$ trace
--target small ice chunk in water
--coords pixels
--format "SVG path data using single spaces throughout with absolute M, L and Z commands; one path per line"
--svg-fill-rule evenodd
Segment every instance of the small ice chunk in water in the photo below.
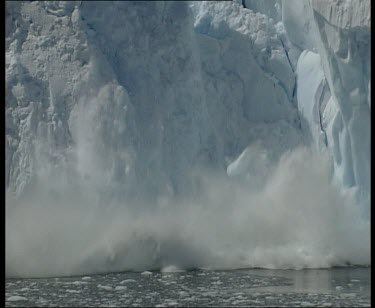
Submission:
M 82 292 L 78 290 L 67 289 L 66 292 L 69 293 L 76 293 L 77 294 Z
M 75 285 L 82 285 L 87 284 L 87 282 L 81 281 L 75 281 L 70 284 Z
M 113 289 L 112 288 L 111 286 L 102 285 L 101 284 L 97 285 L 98 288 L 109 291 Z
M 152 272 L 148 271 L 145 271 L 140 274 L 142 275 L 152 275 Z
M 178 293 L 180 297 L 185 297 L 189 295 L 189 293 L 185 291 L 179 291 Z
M 276 299 L 276 297 L 272 296 L 266 296 L 265 299 L 270 300 Z
M 91 280 L 91 277 L 87 276 L 80 278 L 83 280 Z
M 137 282 L 133 279 L 128 279 L 121 281 L 120 284 L 123 284 L 133 282 L 131 283 Z
M 219 285 L 224 284 L 220 281 L 214 281 L 216 282 L 212 282 L 212 284 L 217 285 Z
M 345 294 L 341 294 L 340 296 L 346 298 L 352 298 L 356 297 L 356 294 L 354 293 L 343 293 Z
M 167 302 L 160 304 L 162 305 L 158 305 L 155 307 L 159 307 L 172 306 L 177 306 L 178 304 L 177 302 L 171 299 L 166 299 L 165 301 Z
M 125 286 L 116 286 L 115 288 L 115 292 L 116 291 L 126 290 L 128 288 Z
M 8 298 L 7 301 L 27 301 L 28 299 L 24 297 L 20 296 L 12 296 Z

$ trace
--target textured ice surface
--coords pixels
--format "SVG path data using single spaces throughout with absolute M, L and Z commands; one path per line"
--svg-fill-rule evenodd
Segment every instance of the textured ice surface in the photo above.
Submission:
M 285 1 L 283 8 L 283 15 L 285 27 L 290 40 L 301 48 L 317 53 L 315 63 L 312 62 L 312 54 L 302 53 L 299 59 L 299 74 L 297 86 L 299 109 L 307 119 L 315 119 L 318 113 L 320 118 L 320 130 L 325 134 L 319 133 L 319 127 L 310 127 L 316 143 L 322 143 L 321 139 L 326 139 L 328 148 L 332 154 L 334 169 L 335 182 L 345 187 L 351 187 L 357 189 L 356 195 L 366 217 L 369 206 L 370 146 L 370 58 L 369 54 L 370 32 L 370 1 L 326 1 L 314 0 L 312 1 Z M 315 96 L 315 108 L 311 108 L 308 112 L 302 111 L 312 105 L 312 95 Z M 319 80 L 313 81 L 309 89 L 309 78 L 321 79 L 320 86 L 316 88 Z M 306 14 L 291 14 L 299 8 L 304 10 Z M 296 31 L 300 27 L 304 31 Z
M 320 58 L 318 54 L 306 50 L 301 53 L 299 58 L 296 71 L 298 87 L 297 88 L 297 98 L 299 110 L 302 118 L 302 126 L 307 125 L 306 130 L 310 132 L 318 150 L 324 150 L 328 145 L 326 129 L 323 125 L 323 115 L 328 101 L 331 97 L 320 62 Z
M 113 7 L 101 3 L 61 3 L 45 5 L 33 3 L 7 4 L 9 32 L 7 39 L 7 180 L 8 190 L 20 193 L 34 182 L 53 174 L 63 183 L 75 179 L 76 185 L 84 183 L 101 191 L 130 195 L 135 192 L 152 194 L 161 193 L 168 195 L 182 193 L 188 183 L 187 172 L 196 165 L 216 168 L 225 166 L 225 159 L 232 159 L 257 137 L 250 134 L 253 124 L 286 120 L 293 130 L 298 118 L 296 109 L 291 104 L 295 79 L 283 46 L 271 21 L 265 15 L 257 15 L 233 3 L 193 3 L 193 15 L 185 3 L 116 3 Z M 51 8 L 55 5 L 60 14 L 51 14 Z M 13 16 L 19 16 L 18 29 Z
M 337 169 L 342 170 L 339 179 L 345 187 L 355 187 L 359 190 L 357 196 L 366 216 L 369 208 L 370 180 L 370 112 L 369 105 L 370 53 L 370 1 L 334 1 L 330 3 L 322 1 L 312 1 L 314 12 L 314 20 L 320 34 L 317 39 L 319 52 L 321 56 L 323 68 L 333 97 L 338 106 L 339 112 L 333 121 L 336 125 L 333 138 L 337 139 L 336 151 L 340 152 L 340 159 L 335 161 Z
M 111 196 L 158 195 L 173 196 L 186 193 L 191 184 L 187 175 L 192 167 L 224 168 L 250 144 L 259 139 L 270 139 L 269 152 L 278 152 L 272 134 L 275 128 L 287 126 L 285 149 L 295 147 L 299 118 L 294 103 L 299 92 L 298 109 L 307 119 L 316 117 L 316 107 L 311 109 L 311 99 L 304 97 L 314 95 L 325 102 L 316 102 L 322 118 L 330 93 L 337 112 L 325 118 L 327 127 L 332 127 L 331 137 L 327 136 L 327 145 L 333 155 L 334 165 L 339 184 L 358 188 L 362 204 L 369 200 L 369 100 L 370 94 L 369 65 L 369 1 L 360 0 L 358 7 L 350 1 L 327 3 L 323 1 L 270 1 L 266 2 L 245 1 L 246 8 L 236 3 L 199 2 L 191 4 L 192 13 L 186 3 L 117 3 L 111 7 L 101 3 L 60 2 L 52 3 L 7 3 L 6 70 L 6 180 L 8 191 L 20 195 L 48 178 L 50 186 L 58 188 L 69 183 L 74 187 L 85 186 Z M 297 57 L 304 48 L 319 55 L 314 65 L 322 80 L 318 89 L 307 89 L 308 81 L 300 71 L 298 91 L 294 71 Z M 316 128 L 310 127 L 315 140 L 323 138 L 316 135 Z M 260 135 L 251 134 L 257 128 L 265 132 Z M 169 33 L 160 40 L 160 33 Z

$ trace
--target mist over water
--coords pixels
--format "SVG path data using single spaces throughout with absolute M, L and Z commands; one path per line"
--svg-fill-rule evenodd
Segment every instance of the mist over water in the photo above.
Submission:
M 199 177 L 199 192 L 188 197 L 158 200 L 144 204 L 103 195 L 95 190 L 73 189 L 68 185 L 59 187 L 58 194 L 50 193 L 54 181 L 50 178 L 41 185 L 35 187 L 21 199 L 14 199 L 7 193 L 6 214 L 6 277 L 34 277 L 88 274 L 127 270 L 182 269 L 198 268 L 221 269 L 231 269 L 247 267 L 258 267 L 284 269 L 317 268 L 351 264 L 370 265 L 370 221 L 362 218 L 359 205 L 355 203 L 351 191 L 342 191 L 330 184 L 330 160 L 323 155 L 316 155 L 306 148 L 298 148 L 284 154 L 275 166 L 267 169 L 264 185 L 255 188 L 226 177 L 200 172 Z

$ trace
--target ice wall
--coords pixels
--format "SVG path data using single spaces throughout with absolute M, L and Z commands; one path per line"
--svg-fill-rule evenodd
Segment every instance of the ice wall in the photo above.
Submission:
M 348 1 L 327 3 L 322 1 L 313 1 L 312 5 L 314 9 L 314 19 L 319 30 L 318 44 L 323 66 L 331 92 L 337 104 L 341 116 L 342 128 L 333 133 L 333 138 L 339 139 L 338 146 L 342 155 L 342 160 L 336 161 L 338 170 L 342 169 L 342 181 L 345 186 L 358 187 L 358 198 L 364 205 L 367 212 L 369 205 L 370 183 L 370 102 L 369 98 L 370 72 L 370 1 Z
M 54 172 L 59 179 L 63 170 L 73 173 L 60 180 L 68 182 L 72 179 L 78 184 L 109 193 L 132 194 L 137 191 L 161 193 L 176 188 L 184 178 L 180 174 L 199 152 L 199 133 L 205 115 L 202 96 L 201 92 L 199 67 L 191 37 L 193 33 L 187 5 L 178 3 L 115 3 L 113 7 L 101 2 L 94 4 L 77 2 L 39 3 L 34 2 L 8 5 L 8 28 L 22 23 L 26 25 L 21 40 L 9 35 L 7 80 L 8 92 L 7 106 L 8 126 L 15 122 L 14 131 L 9 131 L 7 151 L 8 173 L 7 181 L 9 190 L 21 193 L 23 188 L 47 177 Z M 24 88 L 30 86 L 29 78 L 40 87 L 36 90 L 40 97 Z M 21 105 L 22 95 L 27 95 L 24 100 L 29 106 Z M 70 166 L 57 166 L 65 159 Z M 18 20 L 13 17 L 12 8 L 19 14 Z M 20 112 L 26 120 L 20 123 Z M 15 44 L 22 44 L 22 49 L 17 49 Z M 19 131 L 24 131 L 26 136 L 20 135 Z M 26 139 L 30 144 L 22 146 Z M 18 73 L 21 68 L 26 72 Z
M 298 100 L 299 108 L 308 120 L 316 142 L 321 144 L 321 137 L 313 131 L 320 131 L 325 134 L 326 145 L 332 154 L 334 167 L 334 181 L 339 185 L 356 189 L 358 201 L 363 207 L 365 213 L 369 210 L 370 180 L 370 1 L 287 1 L 283 2 L 283 20 L 290 40 L 300 48 L 306 50 L 299 58 L 299 67 L 297 71 L 297 85 L 300 95 Z M 303 111 L 311 105 L 312 99 L 316 108 L 307 113 Z M 316 87 L 318 81 L 314 82 L 311 78 L 320 79 L 321 87 Z M 304 14 L 290 14 L 296 10 L 303 11 Z M 321 118 L 313 125 L 311 118 Z M 301 36 L 301 32 L 295 29 L 302 28 L 305 33 Z M 311 61 L 314 57 L 316 61 L 314 65 Z M 307 91 L 303 90 L 305 86 Z
M 28 187 L 52 175 L 59 182 L 90 187 L 115 195 L 144 195 L 146 191 L 152 195 L 164 194 L 171 196 L 185 193 L 190 186 L 188 173 L 195 168 L 211 168 L 225 172 L 227 165 L 237 157 L 247 145 L 261 138 L 275 157 L 299 143 L 299 119 L 295 101 L 295 78 L 283 43 L 273 21 L 264 15 L 247 10 L 234 3 L 215 3 L 135 2 L 116 2 L 111 7 L 102 2 L 32 2 L 7 4 L 7 147 L 7 190 L 20 194 Z

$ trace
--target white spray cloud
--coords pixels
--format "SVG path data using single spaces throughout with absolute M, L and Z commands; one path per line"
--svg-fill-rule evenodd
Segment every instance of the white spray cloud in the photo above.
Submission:
M 283 155 L 277 165 L 269 171 L 265 186 L 256 190 L 247 188 L 230 179 L 205 174 L 201 176 L 202 193 L 187 200 L 170 200 L 161 207 L 157 203 L 145 205 L 137 213 L 131 210 L 139 205 L 123 203 L 115 204 L 110 200 L 102 200 L 101 204 L 95 204 L 95 196 L 61 187 L 59 196 L 48 194 L 48 183 L 22 200 L 14 200 L 7 194 L 6 221 L 6 275 L 28 277 L 85 274 L 110 271 L 163 269 L 167 268 L 184 269 L 193 268 L 230 269 L 247 267 L 288 268 L 294 269 L 338 266 L 347 264 L 370 265 L 370 226 L 368 220 L 363 220 L 350 192 L 344 192 L 330 184 L 329 159 L 321 155 L 317 156 L 305 148 L 298 148 Z

